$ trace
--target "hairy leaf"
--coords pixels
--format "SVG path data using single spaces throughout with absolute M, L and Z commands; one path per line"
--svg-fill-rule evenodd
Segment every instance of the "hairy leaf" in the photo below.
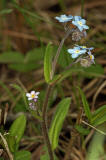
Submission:
M 50 141 L 51 141 L 53 151 L 57 146 L 58 144 L 58 140 L 60 132 L 62 128 L 63 123 L 68 112 L 70 105 L 71 100 L 70 98 L 66 98 L 62 100 L 57 106 L 57 108 L 53 118 L 49 132 Z

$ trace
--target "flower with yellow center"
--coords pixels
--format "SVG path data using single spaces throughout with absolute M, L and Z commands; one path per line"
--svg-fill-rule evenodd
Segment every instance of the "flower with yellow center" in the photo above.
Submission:
M 87 53 L 86 52 L 86 50 L 84 49 L 80 49 L 79 47 L 75 47 L 72 49 L 68 49 L 68 52 L 71 54 L 72 58 L 77 58 L 79 55 Z
M 78 23 L 81 27 L 83 25 L 81 21 L 78 21 Z
M 26 93 L 26 95 L 28 98 L 28 100 L 32 100 L 37 99 L 40 92 L 31 91 L 31 93 Z
M 74 21 L 73 19 L 72 24 L 74 24 L 80 31 L 81 33 L 84 29 L 85 30 L 90 28 L 86 25 L 86 20 L 81 18 L 80 16 L 74 16 Z
M 79 53 L 81 51 L 77 50 L 76 49 L 75 53 Z
M 94 63 L 95 63 L 94 58 L 95 57 L 91 54 L 90 50 L 88 53 L 90 60 Z

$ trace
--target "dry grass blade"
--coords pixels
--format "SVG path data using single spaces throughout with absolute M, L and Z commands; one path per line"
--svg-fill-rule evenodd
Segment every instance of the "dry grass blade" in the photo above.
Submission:
M 94 107 L 96 99 L 99 94 L 104 87 L 106 87 L 106 79 L 98 89 L 95 94 L 93 98 L 92 109 L 93 111 L 94 109 Z
M 13 156 L 9 149 L 7 142 L 1 133 L 0 132 L 0 136 L 3 142 L 8 155 L 10 160 L 14 160 L 13 157 Z

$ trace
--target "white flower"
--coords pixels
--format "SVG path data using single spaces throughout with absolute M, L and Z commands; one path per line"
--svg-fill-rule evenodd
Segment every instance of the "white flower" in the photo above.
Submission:
M 32 100 L 37 99 L 40 92 L 31 91 L 30 93 L 26 93 L 26 95 L 28 98 L 28 100 Z

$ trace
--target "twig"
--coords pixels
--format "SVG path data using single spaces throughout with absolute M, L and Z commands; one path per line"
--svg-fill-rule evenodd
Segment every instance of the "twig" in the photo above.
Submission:
M 0 132 L 0 136 L 4 144 L 8 154 L 10 160 L 13 160 L 13 156 L 10 151 L 8 146 L 7 142 L 1 133 Z

